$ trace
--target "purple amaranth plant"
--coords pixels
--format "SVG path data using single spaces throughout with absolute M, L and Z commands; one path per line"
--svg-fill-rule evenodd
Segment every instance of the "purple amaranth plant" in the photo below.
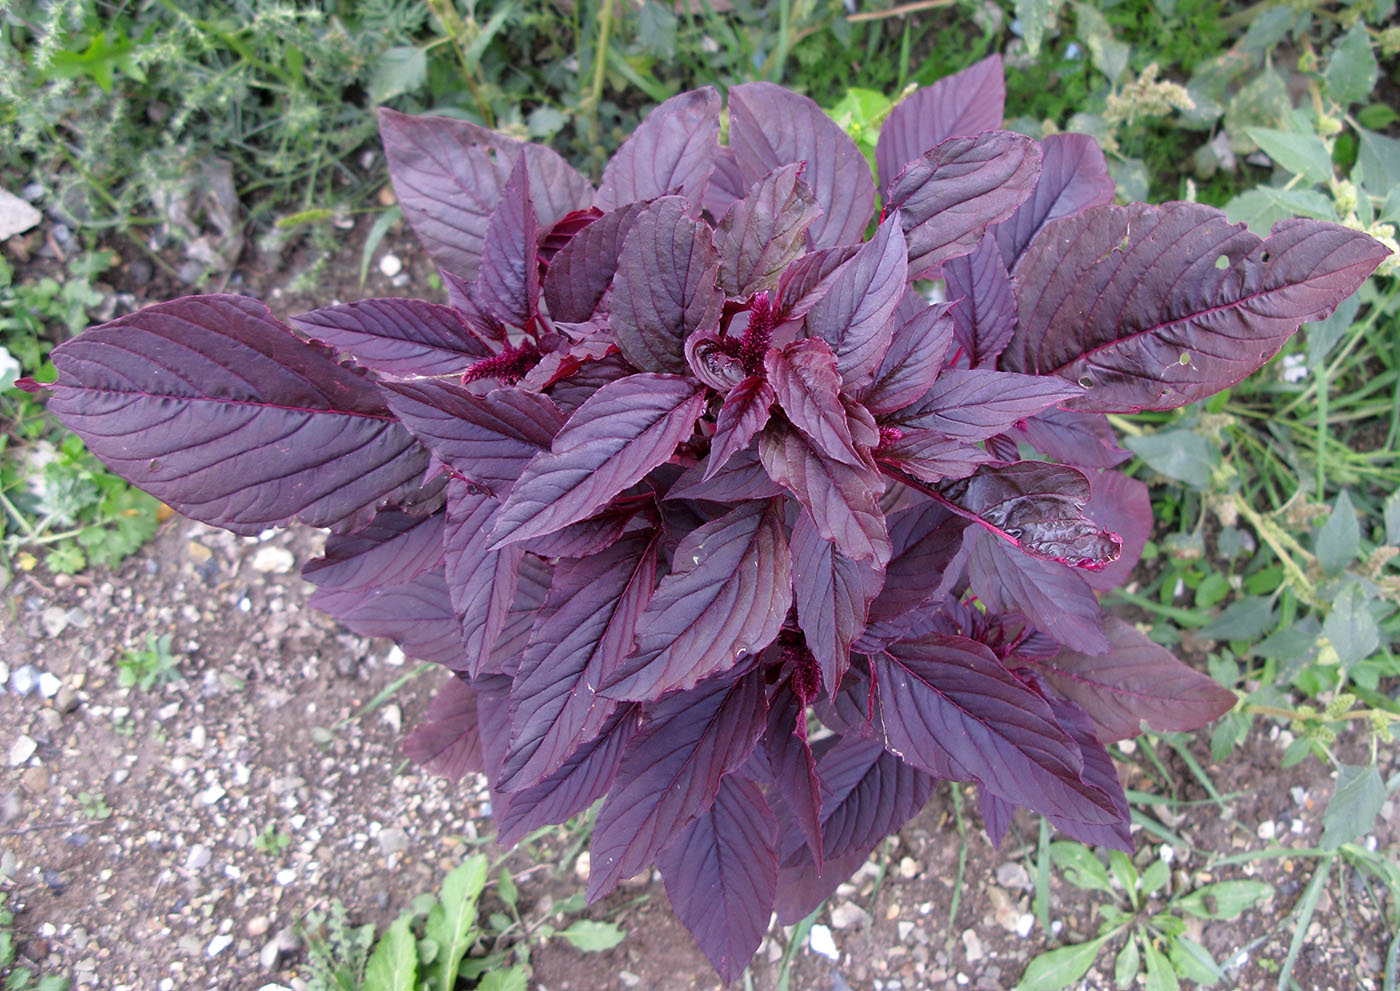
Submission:
M 180 298 L 104 324 L 57 348 L 49 408 L 114 470 L 188 516 L 246 534 L 295 520 L 331 530 L 323 556 L 305 567 L 315 604 L 362 634 L 388 637 L 452 673 L 405 747 L 422 764 L 451 778 L 485 770 L 503 845 L 601 802 L 591 843 L 590 901 L 655 862 L 677 913 L 726 982 L 745 968 L 775 908 L 784 924 L 808 914 L 946 780 L 975 782 L 987 830 L 998 841 L 1021 805 L 1082 841 L 1130 850 L 1129 809 L 1105 745 L 1141 730 L 1192 730 L 1230 709 L 1235 696 L 1102 610 L 1096 595 L 1126 579 L 1152 524 L 1146 486 L 1113 469 L 1124 460 L 1104 413 L 1180 407 L 1234 384 L 1267 361 L 1302 322 L 1328 315 L 1388 253 L 1368 236 L 1335 224 L 1288 219 L 1263 240 L 1197 203 L 1117 206 L 1100 148 L 1083 134 L 1032 139 L 1002 130 L 1002 64 L 994 57 L 907 98 L 888 117 L 877 144 L 877 178 L 853 143 L 809 99 L 762 82 L 729 90 L 728 145 L 720 145 L 722 102 L 713 88 L 683 93 L 654 110 L 607 166 L 596 190 L 552 151 L 454 120 L 380 113 L 397 199 L 446 281 L 449 304 L 383 298 L 327 307 L 281 322 L 256 300 L 226 295 Z M 930 305 L 914 284 L 944 280 L 949 301 Z

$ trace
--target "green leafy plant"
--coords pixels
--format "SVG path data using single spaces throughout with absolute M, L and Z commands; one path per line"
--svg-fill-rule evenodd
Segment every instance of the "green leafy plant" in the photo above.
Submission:
M 0 976 L 5 979 L 4 985 L 5 991 L 68 991 L 71 982 L 68 977 L 55 974 L 42 975 L 29 966 L 17 963 L 18 956 L 15 940 L 16 934 L 14 913 L 7 904 L 10 893 L 0 890 Z
M 1155 857 L 1142 868 L 1121 851 L 1110 851 L 1107 866 L 1088 848 L 1075 842 L 1063 841 L 1050 844 L 1050 859 L 1072 885 L 1109 898 L 1096 906 L 1101 923 L 1096 937 L 1042 953 L 1031 961 L 1017 986 L 1017 991 L 1057 991 L 1079 980 L 1107 948 L 1117 947 L 1113 970 L 1117 988 L 1133 988 L 1144 971 L 1148 991 L 1178 987 L 1181 978 L 1209 988 L 1226 978 L 1225 972 L 1206 948 L 1187 935 L 1187 917 L 1211 921 L 1233 919 L 1274 893 L 1271 884 L 1249 879 L 1216 881 L 1196 888 L 1174 890 L 1169 860 Z
M 254 848 L 264 853 L 272 855 L 279 855 L 291 844 L 292 838 L 290 834 L 280 829 L 273 823 L 268 823 L 260 834 L 254 837 L 253 842 Z
M 178 660 L 171 651 L 171 634 L 163 634 L 158 637 L 152 633 L 147 633 L 147 647 L 143 649 L 129 648 L 117 662 L 119 685 L 124 688 L 138 688 L 144 691 L 183 678 L 178 669 Z

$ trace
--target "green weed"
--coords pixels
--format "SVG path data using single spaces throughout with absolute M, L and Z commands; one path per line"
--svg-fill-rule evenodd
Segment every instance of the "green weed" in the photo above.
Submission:
M 118 684 L 124 688 L 136 688 L 145 691 L 170 682 L 179 680 L 183 677 L 178 670 L 178 660 L 171 651 L 171 634 L 164 634 L 158 637 L 152 633 L 147 633 L 147 649 L 128 648 L 118 660 Z

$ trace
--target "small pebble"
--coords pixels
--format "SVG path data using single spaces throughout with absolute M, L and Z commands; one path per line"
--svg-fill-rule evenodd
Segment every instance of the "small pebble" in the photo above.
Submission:
M 51 699 L 55 697 L 63 687 L 61 679 L 49 672 L 44 672 L 40 674 L 37 682 L 40 695 L 46 699 Z
M 396 827 L 391 827 L 381 830 L 377 836 L 377 841 L 381 851 L 386 857 L 401 852 L 409 846 L 409 838 L 403 829 Z
M 9 762 L 11 767 L 19 767 L 26 763 L 37 751 L 37 742 L 26 735 L 21 734 L 15 741 L 9 752 Z
M 49 637 L 58 637 L 69 626 L 67 609 L 56 606 L 51 606 L 44 609 L 41 615 L 41 623 Z
M 396 255 L 392 253 L 387 253 L 379 260 L 379 270 L 386 278 L 392 278 L 400 273 L 403 268 L 402 260 Z
M 259 548 L 252 560 L 252 568 L 261 573 L 284 574 L 290 572 L 295 565 L 295 557 L 291 551 L 280 546 L 268 545 Z
M 39 675 L 39 671 L 32 665 L 26 664 L 14 670 L 10 675 L 9 684 L 11 691 L 21 696 L 28 695 L 36 686 Z
M 919 865 L 912 857 L 905 857 L 901 859 L 898 867 L 899 875 L 905 879 L 913 879 L 919 874 Z
M 962 932 L 962 940 L 965 950 L 965 958 L 968 963 L 974 963 L 983 958 L 985 952 L 980 939 L 976 932 L 970 928 Z
M 189 850 L 185 863 L 185 869 L 189 871 L 199 871 L 209 864 L 212 858 L 212 852 L 208 847 L 201 844 L 195 844 Z
M 247 922 L 245 927 L 247 934 L 251 937 L 259 937 L 265 934 L 269 931 L 271 923 L 270 919 L 264 915 L 259 915 L 251 919 Z
M 1259 824 L 1257 830 L 1257 834 L 1261 840 L 1270 840 L 1274 839 L 1277 833 L 1277 828 L 1275 823 L 1269 819 Z
M 206 950 L 206 956 L 211 958 L 216 956 L 225 950 L 233 941 L 232 935 L 228 934 L 220 934 L 213 937 L 210 941 Z
M 809 932 L 809 946 L 813 952 L 834 961 L 839 960 L 840 954 L 835 944 L 831 929 L 824 925 L 818 924 L 812 926 Z
M 591 863 L 589 851 L 585 851 L 579 854 L 574 866 L 574 874 L 580 880 L 587 880 L 589 876 Z
M 863 908 L 850 901 L 844 901 L 833 907 L 830 913 L 832 926 L 838 929 L 850 929 L 862 926 L 869 920 L 869 915 Z
M 296 881 L 296 870 L 289 868 L 285 868 L 277 872 L 274 879 L 279 886 L 285 887 L 292 884 Z
M 996 870 L 996 879 L 998 884 L 1005 888 L 1026 890 L 1032 887 L 1031 880 L 1027 871 L 1021 863 L 1009 861 L 999 865 Z

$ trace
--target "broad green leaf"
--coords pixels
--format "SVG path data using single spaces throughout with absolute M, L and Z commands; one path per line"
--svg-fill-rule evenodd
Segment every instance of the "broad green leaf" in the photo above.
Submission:
M 1209 486 L 1212 472 L 1219 459 L 1219 447 L 1194 431 L 1183 429 L 1176 429 L 1141 436 L 1124 438 L 1123 443 L 1143 460 L 1150 468 L 1172 479 L 1185 482 L 1203 490 Z
M 1383 512 L 1386 530 L 1386 543 L 1391 546 L 1400 546 L 1400 489 L 1389 496 L 1384 504 Z
M 1327 92 L 1337 102 L 1344 105 L 1360 102 L 1368 97 L 1377 80 L 1378 74 L 1378 65 L 1372 50 L 1367 25 L 1359 19 L 1351 29 L 1335 44 L 1324 75 Z
M 1050 851 L 1051 860 L 1064 874 L 1065 879 L 1076 886 L 1086 890 L 1096 890 L 1112 894 L 1113 887 L 1107 871 L 1101 862 L 1089 848 L 1078 843 L 1066 841 L 1061 841 L 1051 844 Z
M 1178 975 L 1186 980 L 1193 981 L 1202 986 L 1211 986 L 1225 978 L 1225 974 L 1205 947 L 1184 935 L 1172 941 L 1169 951 L 1169 958 Z
M 477 901 L 486 881 L 488 863 L 485 855 L 478 854 L 469 857 L 444 879 L 440 901 L 430 912 L 426 925 L 425 937 L 436 941 L 440 949 L 431 985 L 438 991 L 453 991 L 462 959 L 475 939 L 474 927 L 477 910 Z
M 1400 119 L 1400 113 L 1390 106 L 1384 103 L 1371 103 L 1356 112 L 1356 119 L 1363 126 L 1372 130 L 1382 130 Z
M 571 943 L 575 948 L 587 952 L 598 952 L 610 949 L 619 944 L 625 937 L 625 932 L 612 923 L 584 919 L 577 921 L 557 934 Z
M 1064 5 L 1065 0 L 1015 0 L 1015 13 L 1020 23 L 1028 54 L 1033 58 L 1037 56 L 1047 31 L 1054 22 L 1056 15 Z
M 1265 186 L 1247 190 L 1227 202 L 1224 208 L 1228 219 L 1233 223 L 1245 222 L 1253 232 L 1262 237 L 1267 236 L 1274 223 L 1283 218 L 1299 215 L 1315 219 L 1334 221 L 1338 219 L 1334 203 L 1331 198 L 1314 189 L 1287 189 Z
M 1316 368 L 1323 364 L 1328 354 L 1336 344 L 1346 333 L 1360 308 L 1360 296 L 1354 295 L 1345 300 L 1328 318 L 1318 322 L 1306 324 L 1303 329 L 1306 336 L 1308 352 L 1308 366 Z
M 1115 983 L 1118 988 L 1126 991 L 1134 986 L 1141 967 L 1140 955 L 1137 938 L 1131 934 L 1117 956 L 1115 963 Z
M 428 65 L 426 50 L 415 46 L 394 46 L 385 50 L 376 66 L 369 83 L 369 93 L 371 102 L 376 104 L 383 103 L 397 96 L 416 90 L 426 82 Z
M 1233 640 L 1251 640 L 1274 628 L 1277 617 L 1273 607 L 1273 600 L 1265 596 L 1247 596 L 1232 603 L 1213 620 L 1199 631 L 1197 635 L 1203 638 L 1226 641 Z
M 1317 134 L 1296 132 L 1260 127 L 1248 127 L 1245 132 L 1278 166 L 1305 179 L 1310 183 L 1321 184 L 1332 178 L 1332 162 L 1330 153 L 1324 141 Z
M 527 991 L 527 977 L 523 966 L 517 965 L 503 971 L 492 971 L 483 975 L 477 986 L 477 991 Z
M 1323 622 L 1322 631 L 1336 652 L 1337 661 L 1346 670 L 1378 650 L 1381 644 L 1379 625 L 1370 610 L 1365 588 L 1360 581 L 1349 581 L 1336 596 L 1331 610 Z
M 1376 765 L 1358 766 L 1343 764 L 1339 767 L 1336 789 L 1323 816 L 1324 828 L 1321 845 L 1325 849 L 1335 849 L 1343 843 L 1352 841 L 1369 831 L 1386 798 L 1387 792 Z
M 507 906 L 514 908 L 518 899 L 518 889 L 508 869 L 503 867 L 498 875 L 497 886 L 497 894 Z
M 1135 909 L 1139 903 L 1139 886 L 1140 876 L 1130 857 L 1121 850 L 1109 850 L 1109 869 L 1115 881 L 1128 895 Z
M 1114 38 L 1111 27 L 1105 17 L 1096 7 L 1081 3 L 1075 3 L 1078 36 L 1088 48 L 1094 64 L 1112 83 L 1116 83 L 1126 69 L 1131 50 L 1129 45 Z
M 1140 881 L 1140 887 L 1144 897 L 1149 896 L 1162 889 L 1167 884 L 1170 874 L 1167 862 L 1157 858 L 1142 873 Z
M 1359 126 L 1356 130 L 1358 138 L 1357 166 L 1352 178 L 1359 178 L 1361 184 L 1371 191 L 1379 193 L 1400 187 L 1400 140 L 1368 130 Z
M 1250 879 L 1217 882 L 1195 890 L 1175 900 L 1174 907 L 1202 919 L 1220 920 L 1234 918 L 1256 903 L 1270 896 L 1274 889 L 1269 883 Z
M 1148 991 L 1179 991 L 1179 983 L 1175 971 L 1168 958 L 1157 949 L 1150 940 L 1144 940 L 1145 959 L 1147 972 L 1145 986 Z
M 409 926 L 413 917 L 405 913 L 395 920 L 380 939 L 366 966 L 364 986 L 375 991 L 415 991 L 418 959 L 416 940 Z
M 1068 946 L 1044 953 L 1031 960 L 1014 991 L 1059 991 L 1079 980 L 1093 964 L 1100 950 L 1113 934 L 1110 933 L 1085 943 Z
M 1360 530 L 1357 515 L 1347 492 L 1343 490 L 1337 498 L 1332 513 L 1316 534 L 1314 552 L 1327 575 L 1336 575 L 1355 559 L 1360 550 Z

